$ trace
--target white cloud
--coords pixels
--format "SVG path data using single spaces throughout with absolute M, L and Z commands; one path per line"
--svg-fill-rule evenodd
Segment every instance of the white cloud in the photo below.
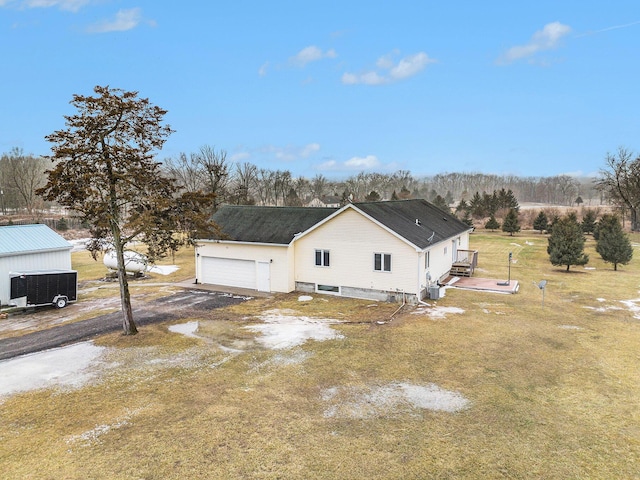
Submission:
M 266 76 L 269 66 L 270 65 L 269 62 L 265 62 L 259 69 L 258 72 L 259 76 L 264 77 L 262 76 Z
M 278 161 L 291 162 L 300 159 L 307 158 L 320 150 L 320 145 L 317 143 L 311 143 L 301 147 L 288 145 L 284 147 L 274 146 L 273 145 L 265 147 L 261 149 L 262 153 L 273 154 Z
M 639 25 L 640 21 L 633 22 L 624 24 L 616 25 L 608 27 L 593 31 L 590 31 L 576 36 L 576 38 L 579 38 L 591 35 L 607 32 L 613 30 L 621 29 L 626 28 L 633 26 Z
M 542 30 L 535 32 L 528 44 L 515 46 L 508 49 L 497 61 L 498 64 L 508 64 L 521 59 L 530 57 L 539 52 L 556 48 L 559 44 L 562 38 L 571 32 L 571 27 L 558 22 L 554 22 L 545 25 Z
M 345 72 L 342 77 L 342 83 L 349 85 L 361 84 L 370 85 L 379 85 L 393 83 L 413 76 L 424 70 L 428 64 L 437 62 L 423 52 L 403 57 L 396 64 L 393 57 L 399 53 L 394 51 L 392 54 L 384 55 L 377 60 L 376 65 L 378 71 L 373 70 L 359 74 Z
M 134 8 L 130 9 L 125 9 L 118 11 L 113 19 L 103 21 L 88 27 L 87 31 L 91 33 L 104 33 L 116 31 L 126 31 L 135 28 L 140 22 L 142 18 L 142 10 L 139 8 Z
M 243 151 L 232 154 L 230 157 L 231 162 L 238 163 L 245 161 L 247 161 L 250 157 L 251 159 L 251 154 L 248 152 Z
M 82 7 L 90 3 L 90 0 L 25 0 L 20 4 L 27 8 L 45 8 L 56 7 L 62 10 L 77 12 Z M 11 0 L 0 0 L 0 6 L 5 6 L 11 3 L 16 3 Z
M 398 166 L 394 163 L 388 164 L 384 164 L 374 155 L 366 155 L 368 156 L 361 157 L 355 156 L 343 162 L 340 162 L 332 159 L 316 165 L 314 170 L 321 171 L 345 172 L 378 171 L 396 171 Z
M 365 157 L 353 157 L 345 162 L 345 166 L 350 169 L 370 169 L 378 167 L 380 163 L 377 157 L 373 155 L 369 155 Z
M 293 64 L 303 67 L 308 63 L 315 61 L 321 60 L 327 58 L 337 58 L 337 53 L 332 49 L 326 51 L 322 51 L 319 47 L 315 46 L 308 46 L 303 49 L 290 59 Z

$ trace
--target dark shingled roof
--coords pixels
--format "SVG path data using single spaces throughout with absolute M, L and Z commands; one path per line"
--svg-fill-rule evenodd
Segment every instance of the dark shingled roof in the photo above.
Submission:
M 419 199 L 410 200 L 358 203 L 353 205 L 421 249 L 425 248 L 430 245 L 458 235 L 472 228 L 454 217 L 447 214 L 425 200 Z
M 337 208 L 285 207 L 253 206 L 238 206 L 224 205 L 211 217 L 221 228 L 226 237 L 215 237 L 211 239 L 231 240 L 235 241 L 272 244 L 289 244 L 294 238 L 296 234 L 304 232 L 337 211 Z M 454 217 L 445 213 L 424 199 L 358 203 L 352 205 L 422 250 L 430 245 L 458 235 L 472 228 Z
M 212 220 L 220 226 L 222 231 L 227 237 L 215 237 L 215 239 L 222 239 L 249 242 L 279 244 L 289 244 L 294 238 L 295 234 L 303 232 L 335 212 L 337 208 L 278 207 L 262 206 L 240 206 L 224 205 L 213 215 Z

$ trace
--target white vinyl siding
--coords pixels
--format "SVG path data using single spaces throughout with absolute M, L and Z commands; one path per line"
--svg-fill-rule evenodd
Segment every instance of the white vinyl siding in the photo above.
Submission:
M 416 291 L 420 252 L 410 245 L 354 210 L 349 209 L 294 242 L 295 252 L 295 281 L 320 285 L 360 288 L 385 291 L 405 290 L 407 293 Z M 384 252 L 392 256 L 392 271 L 384 275 L 375 275 L 373 269 L 373 252 Z M 319 245 L 331 252 L 331 268 L 318 268 L 308 259 L 313 258 Z

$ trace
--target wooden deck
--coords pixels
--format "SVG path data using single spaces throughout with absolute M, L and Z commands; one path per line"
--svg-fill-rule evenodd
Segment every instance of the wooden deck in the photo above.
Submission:
M 458 277 L 472 277 L 478 262 L 478 250 L 457 250 L 457 257 L 450 270 L 450 275 Z

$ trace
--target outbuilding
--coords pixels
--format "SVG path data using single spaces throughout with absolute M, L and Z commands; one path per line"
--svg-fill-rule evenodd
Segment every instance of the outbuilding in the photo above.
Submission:
M 0 226 L 0 301 L 2 305 L 7 305 L 10 299 L 11 279 L 11 274 L 16 272 L 71 271 L 71 251 L 73 246 L 57 233 L 45 225 L 40 224 L 24 225 Z

